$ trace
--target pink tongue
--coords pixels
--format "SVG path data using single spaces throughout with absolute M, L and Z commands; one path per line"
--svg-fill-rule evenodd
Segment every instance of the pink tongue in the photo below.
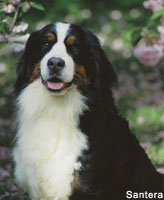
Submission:
M 52 82 L 48 81 L 47 84 L 48 88 L 52 89 L 53 90 L 59 90 L 63 88 L 64 87 L 64 83 L 62 82 Z

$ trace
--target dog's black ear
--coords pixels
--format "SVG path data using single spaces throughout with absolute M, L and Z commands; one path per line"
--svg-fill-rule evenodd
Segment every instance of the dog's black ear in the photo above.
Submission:
M 16 95 L 28 84 L 29 78 L 29 70 L 28 68 L 32 67 L 32 61 L 34 56 L 32 56 L 36 53 L 35 48 L 37 45 L 37 39 L 38 31 L 34 32 L 33 32 L 28 39 L 25 46 L 25 49 L 19 60 L 17 67 L 16 73 L 17 77 L 14 87 L 14 91 Z
M 86 29 L 84 31 L 88 34 L 85 34 L 88 45 L 88 49 L 90 57 L 94 66 L 99 75 L 98 79 L 100 80 L 100 87 L 102 88 L 110 89 L 113 87 L 117 86 L 118 80 L 117 82 L 117 77 L 114 69 L 112 65 L 106 55 L 100 44 L 99 40 L 93 33 Z
M 89 63 L 87 71 L 89 70 L 89 74 L 90 72 L 92 78 L 90 84 L 91 89 L 90 93 L 91 99 L 95 99 L 92 103 L 96 104 L 95 106 L 97 111 L 105 113 L 115 113 L 116 109 L 113 97 L 113 93 L 112 89 L 117 86 L 118 83 L 116 74 L 114 70 L 112 65 L 108 59 L 105 53 L 100 44 L 99 40 L 93 33 L 86 29 L 84 29 L 85 33 L 85 40 L 83 41 L 86 41 L 85 46 L 85 57 L 89 59 Z M 95 100 L 96 97 L 96 102 Z M 104 117 L 106 116 L 105 114 Z
M 100 72 L 100 79 L 102 87 L 107 88 L 107 87 L 111 88 L 116 87 L 118 83 L 117 76 L 112 64 L 111 63 L 107 57 L 105 53 L 102 49 L 100 46 L 99 51 L 97 51 L 97 56 L 98 62 L 97 60 L 99 70 Z
M 27 82 L 26 73 L 26 68 L 25 61 L 24 56 L 25 58 L 24 54 L 26 53 L 23 53 L 20 58 L 17 68 L 16 72 L 17 78 L 14 86 L 14 90 L 15 94 L 18 94 L 25 86 Z

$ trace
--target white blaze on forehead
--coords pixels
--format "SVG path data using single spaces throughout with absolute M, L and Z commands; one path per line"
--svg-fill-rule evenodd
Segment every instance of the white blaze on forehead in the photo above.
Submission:
M 48 80 L 50 78 L 48 69 L 47 64 L 48 60 L 52 57 L 57 57 L 63 59 L 65 62 L 65 66 L 62 71 L 60 79 L 64 82 L 71 82 L 73 78 L 74 72 L 74 63 L 72 58 L 67 52 L 66 47 L 64 42 L 66 38 L 70 28 L 70 24 L 60 23 L 60 22 L 56 24 L 56 27 L 57 41 L 53 46 L 49 52 L 45 55 L 41 61 L 41 74 L 44 80 Z
M 70 27 L 70 24 L 67 24 L 59 22 L 57 23 L 56 24 L 57 39 L 58 44 L 59 43 L 63 43 L 66 37 Z

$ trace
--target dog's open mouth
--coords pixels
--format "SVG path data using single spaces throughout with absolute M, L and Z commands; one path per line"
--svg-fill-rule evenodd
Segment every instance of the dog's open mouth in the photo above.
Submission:
M 66 83 L 59 79 L 55 77 L 53 78 L 52 78 L 46 81 L 42 80 L 43 84 L 45 85 L 47 89 L 53 92 L 58 92 L 71 86 L 72 84 L 72 82 Z

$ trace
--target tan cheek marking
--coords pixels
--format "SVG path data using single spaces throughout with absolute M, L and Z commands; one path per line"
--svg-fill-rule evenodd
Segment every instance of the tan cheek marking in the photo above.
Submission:
M 34 69 L 30 78 L 30 82 L 32 82 L 38 78 L 39 78 L 40 74 L 40 63 L 37 63 L 34 67 Z
M 56 36 L 52 33 L 48 33 L 47 38 L 49 42 L 54 42 L 56 40 Z
M 75 190 L 77 185 L 79 181 L 79 174 L 76 170 L 73 174 L 74 178 L 72 183 L 71 184 L 72 192 Z
M 83 79 L 86 79 L 86 71 L 83 65 L 79 65 L 75 64 L 75 73 L 76 73 L 80 74 Z
M 66 43 L 69 47 L 70 46 L 73 45 L 75 41 L 75 37 L 73 36 L 71 36 L 67 38 Z
M 77 83 L 79 89 L 81 90 L 86 88 L 85 87 L 89 84 L 89 80 L 88 80 L 85 68 L 83 65 L 79 65 L 75 64 L 75 74 L 77 74 L 78 78 L 80 75 L 80 79 L 79 77 Z

